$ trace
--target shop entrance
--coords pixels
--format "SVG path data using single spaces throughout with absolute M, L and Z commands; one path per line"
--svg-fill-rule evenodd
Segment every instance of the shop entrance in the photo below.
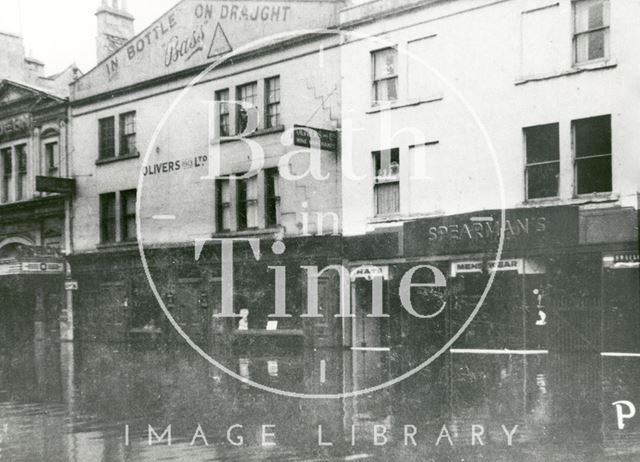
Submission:
M 603 335 L 603 350 L 609 352 L 634 353 L 640 353 L 640 337 L 638 333 L 640 329 L 640 259 L 637 253 L 622 253 L 613 255 L 608 255 L 604 257 L 603 284 L 603 311 L 602 315 Z
M 546 306 L 546 286 L 544 265 L 538 262 L 521 259 L 501 261 L 493 282 L 476 316 L 455 344 L 453 348 L 476 349 L 503 349 L 526 350 L 547 348 L 547 336 L 548 310 Z M 452 336 L 461 328 L 480 301 L 488 283 L 490 275 L 487 263 L 471 262 L 453 262 L 450 283 L 450 302 L 452 309 L 448 311 L 448 336 Z
M 382 303 L 383 309 L 389 306 L 389 282 L 380 276 L 376 276 L 377 282 L 366 278 L 358 278 L 352 283 L 355 305 L 354 309 L 355 317 L 352 321 L 353 325 L 353 335 L 352 348 L 357 349 L 377 349 L 388 348 L 391 344 L 391 335 L 389 318 L 379 318 L 368 317 L 372 314 L 373 298 L 373 284 L 379 284 L 382 288 Z

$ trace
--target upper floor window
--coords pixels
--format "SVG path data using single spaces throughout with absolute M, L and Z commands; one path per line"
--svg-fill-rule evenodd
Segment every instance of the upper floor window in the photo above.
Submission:
M 59 160 L 59 150 L 57 142 L 50 142 L 45 144 L 45 159 L 47 175 L 50 176 L 57 176 L 58 172 Z
M 374 103 L 393 101 L 398 100 L 398 71 L 397 66 L 398 56 L 398 52 L 396 48 L 388 48 L 372 52 L 372 68 L 373 90 L 373 99 Z
M 13 168 L 12 167 L 12 149 L 11 147 L 5 148 L 0 151 L 0 155 L 2 163 L 2 171 L 3 175 L 2 182 L 2 202 L 6 202 L 10 201 L 10 193 L 12 185 Z
M 267 227 L 273 227 L 277 225 L 279 221 L 279 205 L 280 199 L 279 195 L 278 168 L 265 169 L 265 222 Z
M 575 2 L 574 7 L 575 23 L 574 27 L 575 33 L 574 37 L 575 57 L 575 62 L 578 63 L 607 58 L 609 54 L 609 0 L 580 0 Z
M 100 229 L 101 243 L 116 242 L 116 194 L 113 193 L 100 194 Z
M 611 115 L 606 115 L 573 121 L 575 160 L 576 194 L 585 194 L 607 192 L 612 192 L 612 152 L 611 129 Z
M 28 162 L 27 155 L 27 144 L 22 144 L 15 147 L 16 151 L 16 155 L 18 166 L 18 186 L 16 191 L 17 195 L 16 200 L 22 200 L 26 198 Z
M 266 128 L 272 128 L 280 125 L 280 77 L 276 76 L 265 80 L 266 105 L 265 122 Z
M 219 129 L 219 136 L 228 136 L 231 134 L 230 125 L 230 110 L 228 102 L 229 98 L 229 90 L 227 89 L 216 91 L 215 96 L 215 100 L 219 103 L 218 110 L 218 115 L 219 119 L 218 123 Z
M 241 106 L 238 106 L 237 115 L 237 120 L 236 124 L 237 128 L 236 132 L 241 133 L 247 130 L 249 114 L 248 109 L 256 108 L 257 100 L 257 83 L 253 82 L 245 85 L 238 86 L 236 90 L 236 100 L 239 102 L 243 102 L 249 104 L 249 108 Z
M 120 115 L 120 155 L 123 156 L 135 155 L 137 153 L 136 144 L 136 112 L 128 112 Z
M 559 192 L 560 159 L 559 140 L 559 123 L 524 128 L 526 151 L 526 185 L 527 199 L 558 197 Z
M 108 117 L 99 120 L 99 159 L 106 159 L 115 157 L 116 150 L 115 149 L 115 124 L 114 117 Z
M 400 210 L 400 171 L 399 148 L 395 148 L 387 150 L 373 152 L 374 172 L 374 201 L 375 213 L 377 216 L 398 213 Z

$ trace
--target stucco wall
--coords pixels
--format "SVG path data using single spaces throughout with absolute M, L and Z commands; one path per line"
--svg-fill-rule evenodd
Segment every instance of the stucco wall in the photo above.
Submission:
M 350 116 L 355 130 L 351 161 L 367 177 L 360 181 L 343 179 L 344 234 L 358 234 L 372 229 L 374 220 L 371 151 L 398 146 L 401 151 L 401 212 L 402 216 L 435 215 L 498 208 L 501 204 L 497 170 L 502 175 L 506 208 L 525 205 L 523 127 L 556 122 L 560 123 L 560 199 L 542 202 L 546 205 L 592 200 L 574 197 L 573 159 L 571 121 L 611 113 L 613 154 L 613 194 L 595 199 L 637 207 L 636 196 L 640 182 L 640 168 L 632 130 L 640 121 L 640 109 L 629 101 L 640 96 L 640 88 L 637 84 L 640 4 L 632 1 L 611 2 L 610 59 L 587 70 L 572 67 L 572 2 L 530 1 L 441 2 L 410 14 L 389 17 L 357 28 L 357 33 L 377 37 L 373 41 L 354 36 L 342 49 L 343 105 L 345 118 Z M 399 106 L 408 103 L 412 105 L 384 112 L 371 113 L 371 51 L 394 44 L 417 54 L 399 53 Z M 415 143 L 409 135 L 391 140 L 380 127 L 389 125 L 391 134 L 408 126 L 422 131 L 430 144 L 421 155 L 410 154 L 408 146 Z M 409 174 L 415 174 L 419 156 L 426 156 L 426 179 L 409 181 Z M 420 58 L 443 76 L 445 83 L 415 59 Z M 349 162 L 350 154 L 343 135 L 343 160 Z M 497 164 L 493 160 L 484 131 L 495 148 Z M 532 54 L 523 41 L 543 48 Z M 545 54 L 545 49 L 554 51 L 553 55 Z M 528 35 L 523 39 L 524 26 Z

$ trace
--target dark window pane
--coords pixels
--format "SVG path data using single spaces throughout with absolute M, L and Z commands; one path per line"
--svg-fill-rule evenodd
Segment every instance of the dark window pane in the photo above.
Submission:
M 601 192 L 608 192 L 612 191 L 612 179 L 611 156 L 598 157 L 585 159 L 578 159 L 577 164 L 577 172 L 578 194 L 585 194 Z
M 109 158 L 115 156 L 115 125 L 113 116 L 99 121 L 99 154 L 100 158 Z
M 532 163 L 559 160 L 559 123 L 551 124 L 525 128 L 526 149 L 527 157 L 527 163 Z
M 272 227 L 278 224 L 278 199 L 279 201 L 278 192 L 278 168 L 268 169 L 265 172 L 265 191 L 266 199 L 265 204 L 266 224 L 268 227 Z
M 611 122 L 610 115 L 609 115 L 574 121 L 576 149 L 576 158 L 612 153 L 611 142 Z
M 588 59 L 590 60 L 597 59 L 605 57 L 605 35 L 606 31 L 601 30 L 595 32 L 589 33 L 588 40 Z
M 100 212 L 101 238 L 102 242 L 110 242 L 115 241 L 115 193 L 109 193 L 100 195 Z
M 247 184 L 246 180 L 237 180 L 237 207 L 238 225 L 238 229 L 247 229 Z
M 559 162 L 552 163 L 528 166 L 527 171 L 527 184 L 528 198 L 531 199 L 553 197 L 558 196 L 559 174 Z
M 12 173 L 12 157 L 11 148 L 7 148 L 2 150 L 2 157 L 4 168 L 4 174 L 7 175 L 11 175 Z
M 136 190 L 130 190 L 122 193 L 122 235 L 122 240 L 130 240 L 136 238 Z
M 593 29 L 605 26 L 604 25 L 604 3 L 598 3 L 589 7 L 588 14 L 588 25 L 589 29 Z

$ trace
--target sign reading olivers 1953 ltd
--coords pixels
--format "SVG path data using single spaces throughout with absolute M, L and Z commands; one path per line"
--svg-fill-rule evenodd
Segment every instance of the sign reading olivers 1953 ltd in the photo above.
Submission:
M 481 212 L 436 218 L 428 218 L 406 223 L 404 227 L 404 247 L 406 255 L 440 255 L 482 252 L 497 252 L 502 226 L 502 214 L 499 209 Z M 577 244 L 579 239 L 578 208 L 571 206 L 561 207 L 527 208 L 506 210 L 506 219 L 504 225 L 504 250 L 530 249 L 567 246 Z
M 293 0 L 267 1 L 253 0 L 183 0 L 172 9 L 147 28 L 125 44 L 116 52 L 92 70 L 73 86 L 74 98 L 79 99 L 207 64 L 230 52 L 256 40 L 294 31 L 326 28 L 335 22 L 335 10 L 333 2 L 325 0 L 312 0 L 301 2 Z
M 23 114 L 8 119 L 0 120 L 0 142 L 7 141 L 21 137 L 28 136 L 31 126 L 31 118 L 29 114 Z
M 302 147 L 311 148 L 312 142 L 312 136 L 313 134 L 317 135 L 320 149 L 333 152 L 337 152 L 338 148 L 338 132 L 335 130 L 330 130 L 314 128 L 298 125 L 294 125 L 294 145 Z

